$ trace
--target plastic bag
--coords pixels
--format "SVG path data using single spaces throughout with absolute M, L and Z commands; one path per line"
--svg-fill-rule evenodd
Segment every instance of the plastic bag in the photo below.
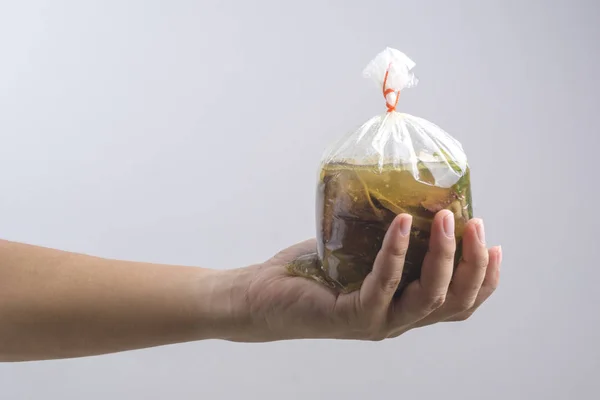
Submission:
M 386 47 L 364 70 L 364 76 L 372 79 L 382 89 L 387 111 L 382 114 L 371 118 L 356 130 L 348 134 L 326 151 L 321 161 L 317 195 L 317 245 L 318 267 L 304 273 L 343 292 L 350 292 L 359 289 L 366 275 L 370 272 L 387 230 L 396 215 L 405 212 L 413 215 L 413 226 L 402 279 L 396 294 L 401 293 L 407 284 L 419 278 L 423 260 L 427 251 L 432 221 L 437 211 L 448 209 L 455 213 L 457 246 L 456 263 L 461 258 L 461 239 L 465 224 L 473 216 L 472 207 L 469 166 L 461 144 L 439 127 L 424 119 L 395 111 L 401 91 L 417 84 L 417 80 L 411 71 L 416 64 L 400 51 Z

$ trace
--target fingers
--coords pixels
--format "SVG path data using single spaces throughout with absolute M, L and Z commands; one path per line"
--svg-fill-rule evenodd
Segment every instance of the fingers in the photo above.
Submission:
M 483 222 L 479 219 L 473 219 L 468 222 L 465 228 L 463 236 L 463 247 L 462 258 L 454 273 L 452 281 L 449 286 L 446 298 L 444 304 L 418 323 L 417 326 L 423 326 L 442 321 L 472 308 L 480 291 L 485 277 L 489 259 L 488 251 L 485 245 L 485 234 Z
M 408 249 L 412 217 L 406 214 L 401 214 L 396 217 L 388 229 L 379 252 L 374 263 L 372 272 L 366 277 L 360 291 L 360 303 L 361 307 L 370 310 L 380 309 L 382 312 L 386 312 L 401 279 L 406 254 Z
M 469 309 L 473 306 L 480 289 L 485 276 L 489 260 L 488 253 L 485 243 L 485 234 L 483 221 L 479 219 L 473 219 L 467 223 L 463 236 L 463 248 L 462 257 L 454 274 L 453 280 L 449 288 L 446 303 L 435 313 L 441 317 L 446 318 Z
M 468 222 L 465 228 L 463 239 L 463 249 L 462 258 L 454 274 L 453 282 L 450 286 L 447 301 L 444 307 L 444 311 L 452 315 L 466 310 L 472 307 L 483 282 L 488 264 L 488 251 L 485 244 L 485 234 L 483 222 L 479 219 L 475 219 Z
M 365 279 L 359 292 L 338 296 L 333 309 L 350 328 L 346 336 L 350 338 L 364 338 L 376 340 L 397 336 L 413 328 L 443 321 L 456 321 L 466 319 L 493 293 L 499 282 L 499 272 L 502 255 L 499 246 L 490 250 L 486 249 L 483 222 L 479 219 L 473 219 L 466 224 L 462 238 L 462 258 L 454 272 L 456 247 L 454 214 L 446 209 L 436 214 L 431 229 L 428 251 L 423 262 L 420 279 L 409 284 L 400 298 L 393 298 L 401 278 L 408 249 L 412 218 L 404 213 L 396 217 L 387 232 L 370 274 Z
M 444 210 L 436 214 L 432 225 L 428 251 L 423 262 L 420 279 L 408 285 L 401 297 L 393 302 L 390 314 L 391 324 L 395 326 L 404 326 L 422 319 L 444 304 L 449 284 L 452 276 L 456 243 L 454 235 L 454 216 L 452 212 Z
M 484 280 L 475 300 L 473 305 L 467 310 L 452 316 L 445 320 L 450 321 L 463 321 L 469 318 L 493 293 L 499 285 L 500 275 L 500 269 L 502 261 L 502 248 L 498 246 L 489 250 L 488 254 L 489 262 Z

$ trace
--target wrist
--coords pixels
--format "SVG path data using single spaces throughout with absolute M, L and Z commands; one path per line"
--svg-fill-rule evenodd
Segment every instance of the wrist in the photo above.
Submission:
M 234 341 L 249 341 L 253 330 L 252 314 L 247 297 L 248 289 L 253 279 L 255 267 L 248 267 L 239 269 L 223 270 L 206 270 L 200 281 L 199 297 L 199 312 L 198 319 L 201 339 L 216 339 Z

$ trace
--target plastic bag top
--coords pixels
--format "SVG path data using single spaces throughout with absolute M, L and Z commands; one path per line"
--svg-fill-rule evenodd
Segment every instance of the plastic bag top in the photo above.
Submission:
M 378 86 L 382 88 L 387 107 L 389 112 L 395 111 L 399 98 L 401 89 L 417 86 L 418 80 L 411 71 L 416 65 L 410 58 L 400 51 L 388 47 L 382 52 L 377 55 L 367 66 L 363 72 L 364 77 L 372 79 Z
M 396 109 L 402 90 L 416 86 L 418 81 L 412 71 L 415 66 L 414 62 L 402 52 L 388 47 L 374 58 L 363 71 L 363 76 L 373 80 L 382 91 L 387 111 L 370 119 L 356 130 L 349 133 L 326 151 L 322 160 L 323 164 L 337 163 L 342 164 L 379 166 L 380 170 L 387 166 L 411 171 L 417 181 L 443 187 L 449 187 L 455 184 L 468 170 L 467 158 L 461 144 L 438 126 L 422 118 L 399 112 Z M 432 183 L 430 179 L 424 180 L 420 176 L 424 169 L 428 170 L 427 176 L 435 178 Z

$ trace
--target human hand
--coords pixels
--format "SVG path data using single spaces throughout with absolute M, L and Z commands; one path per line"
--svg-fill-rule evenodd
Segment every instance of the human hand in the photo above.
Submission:
M 399 215 L 390 226 L 372 269 L 358 291 L 342 294 L 323 284 L 288 273 L 288 267 L 302 261 L 308 275 L 314 276 L 319 273 L 314 240 L 301 243 L 279 253 L 265 263 L 244 268 L 223 270 L 107 259 L 0 240 L 0 292 L 4 293 L 0 306 L 0 361 L 26 361 L 89 356 L 196 340 L 217 339 L 244 342 L 262 342 L 287 339 L 324 338 L 378 340 L 397 336 L 411 329 L 443 321 L 466 319 L 490 296 L 498 284 L 501 259 L 500 247 L 487 250 L 482 240 L 483 226 L 480 220 L 470 220 L 463 232 L 463 260 L 453 272 L 455 248 L 453 214 L 442 210 L 433 221 L 429 251 L 423 265 L 420 279 L 409 284 L 399 296 L 394 296 L 400 279 L 409 242 L 411 216 Z M 444 235 L 444 227 L 453 234 Z
M 500 247 L 486 249 L 483 222 L 477 218 L 469 221 L 465 228 L 463 238 L 463 258 L 454 272 L 453 266 L 456 241 L 453 234 L 446 235 L 444 227 L 453 232 L 453 214 L 445 209 L 436 215 L 432 228 L 429 251 L 423 264 L 420 279 L 408 285 L 400 297 L 393 297 L 400 279 L 409 242 L 409 233 L 412 220 L 410 215 L 399 215 L 390 226 L 371 272 L 366 278 L 360 290 L 347 294 L 342 294 L 312 280 L 290 275 L 285 266 L 299 258 L 315 257 L 316 242 L 311 240 L 293 246 L 281 252 L 265 263 L 243 270 L 247 281 L 241 306 L 246 316 L 246 326 L 229 339 L 235 341 L 266 341 L 309 338 L 325 338 L 375 340 L 396 337 L 412 329 L 444 321 L 461 321 L 470 317 L 494 291 L 499 282 L 499 274 L 502 255 Z

